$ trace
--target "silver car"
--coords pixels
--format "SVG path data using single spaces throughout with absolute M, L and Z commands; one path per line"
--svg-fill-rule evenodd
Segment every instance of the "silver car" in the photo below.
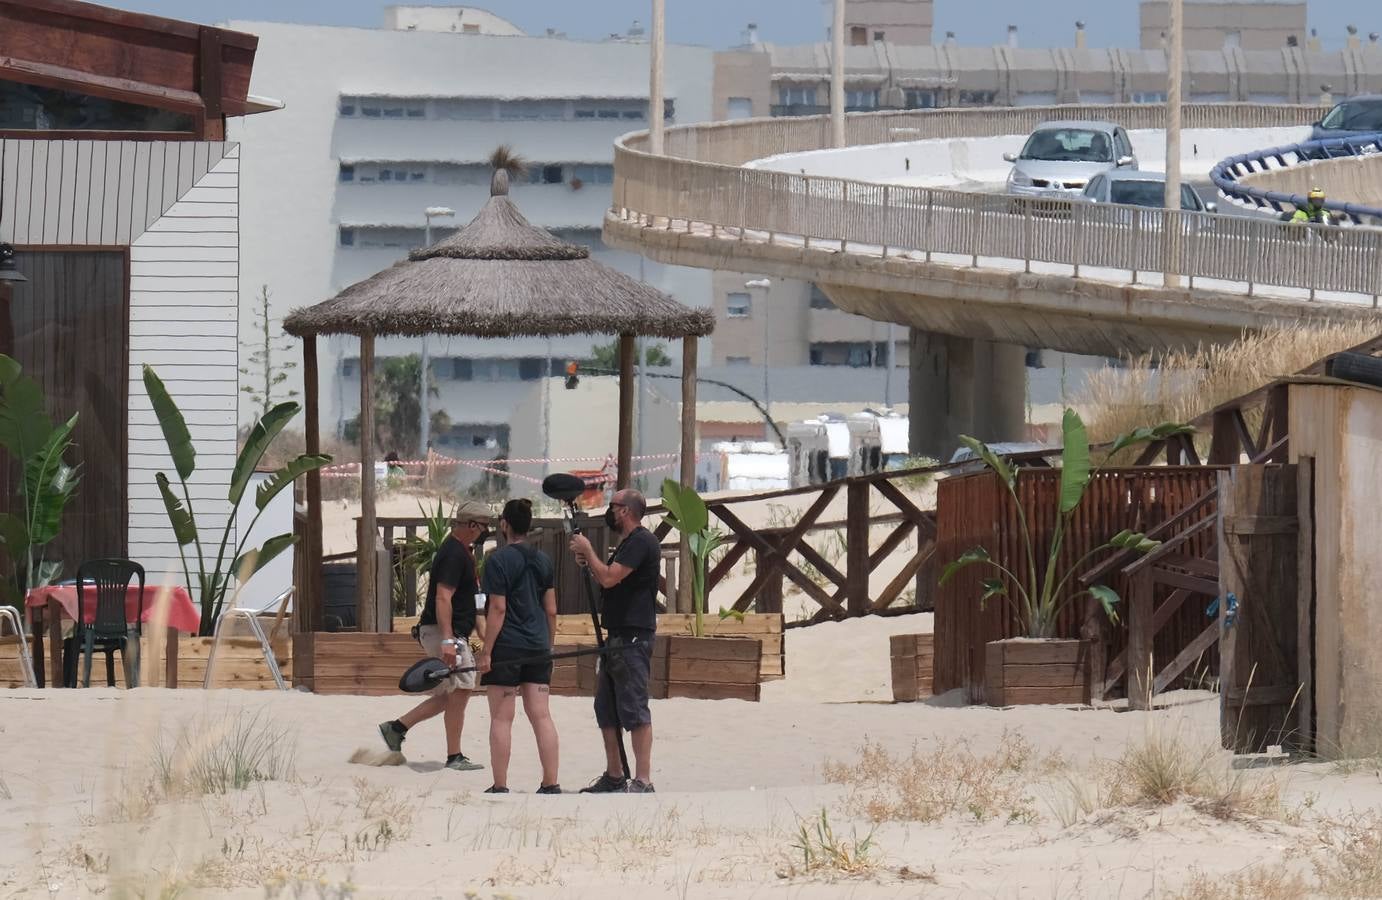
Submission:
M 1090 202 L 1134 206 L 1157 209 L 1165 209 L 1165 177 L 1164 173 L 1120 170 L 1094 176 L 1085 188 L 1082 198 Z M 1181 207 L 1182 211 L 1214 213 L 1217 209 L 1215 203 L 1205 203 L 1191 185 L 1181 184 Z
M 1042 122 L 1030 135 L 1021 153 L 1003 155 L 1006 161 L 1014 164 L 1007 181 L 1007 192 L 1012 195 L 1053 199 L 1076 199 L 1092 178 L 1102 173 L 1123 169 L 1137 170 L 1139 165 L 1126 130 L 1114 123 L 1091 121 Z

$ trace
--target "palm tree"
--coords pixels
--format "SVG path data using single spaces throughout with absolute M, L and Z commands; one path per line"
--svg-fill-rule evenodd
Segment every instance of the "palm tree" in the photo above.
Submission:
M 511 180 L 518 180 L 524 177 L 529 169 L 529 163 L 527 159 L 514 151 L 511 145 L 501 144 L 493 151 L 488 161 L 494 170 L 502 170 L 507 172 Z
M 377 446 L 380 450 L 416 447 L 420 440 L 420 406 L 421 360 L 417 353 L 404 356 L 380 359 L 374 373 L 375 415 L 375 437 Z M 434 434 L 442 433 L 450 427 L 449 417 L 443 410 L 431 414 L 431 427 Z M 347 440 L 359 440 L 359 420 L 357 416 L 345 424 L 342 437 Z M 439 389 L 434 375 L 429 372 L 428 385 L 429 397 L 439 398 Z

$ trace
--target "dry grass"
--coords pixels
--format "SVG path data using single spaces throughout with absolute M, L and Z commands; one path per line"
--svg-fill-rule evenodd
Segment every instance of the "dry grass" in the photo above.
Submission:
M 930 752 L 914 747 L 908 756 L 894 756 L 879 745 L 866 740 L 853 763 L 828 762 L 823 770 L 827 781 L 848 786 L 847 809 L 876 823 L 892 821 L 935 822 L 953 815 L 963 815 L 979 822 L 1000 818 L 1010 821 L 1032 822 L 1037 818 L 1032 787 L 1059 770 L 1062 764 L 1058 757 L 1039 757 L 1023 737 L 1005 732 L 994 752 L 976 754 L 965 741 L 941 741 Z
M 1213 878 L 1201 873 L 1194 875 L 1183 889 L 1168 896 L 1165 900 L 1304 900 L 1312 894 L 1306 880 L 1285 866 L 1256 867 L 1228 876 Z
M 848 839 L 835 834 L 826 810 L 822 808 L 817 818 L 799 820 L 797 832 L 791 845 L 788 865 L 778 872 L 780 878 L 792 878 L 802 876 L 861 877 L 873 874 L 878 868 L 877 849 L 873 841 L 873 831 L 861 838 L 855 831 Z
M 1105 441 L 1132 430 L 1168 421 L 1187 422 L 1217 405 L 1257 389 L 1276 378 L 1294 373 L 1328 355 L 1356 346 L 1377 336 L 1377 326 L 1365 323 L 1349 323 L 1312 327 L 1299 325 L 1246 334 L 1234 343 L 1171 353 L 1151 353 L 1125 360 L 1125 368 L 1107 368 L 1090 374 L 1078 404 L 1093 440 Z
M 1320 830 L 1324 851 L 1319 857 L 1316 866 L 1316 875 L 1326 896 L 1353 898 L 1382 898 L 1382 814 L 1373 809 L 1364 814 L 1358 814 L 1342 820 L 1324 821 Z
M 171 743 L 161 741 L 155 746 L 154 763 L 158 774 L 156 784 L 167 797 L 205 796 L 243 789 L 257 781 L 291 780 L 294 773 L 295 741 L 287 729 L 273 720 L 243 711 L 223 715 L 204 715 L 183 726 Z

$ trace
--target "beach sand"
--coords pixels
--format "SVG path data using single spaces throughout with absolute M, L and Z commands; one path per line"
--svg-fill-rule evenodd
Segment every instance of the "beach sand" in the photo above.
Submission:
M 825 624 L 788 632 L 788 677 L 764 687 L 762 702 L 654 701 L 656 795 L 538 797 L 536 751 L 521 714 L 516 723 L 510 796 L 485 796 L 490 773 L 445 771 L 440 720 L 417 727 L 406 742 L 407 766 L 375 768 L 346 763 L 356 748 L 380 746 L 375 724 L 404 712 L 413 698 L 320 697 L 298 692 L 57 690 L 0 692 L 0 745 L 6 749 L 0 793 L 0 897 L 185 896 L 580 898 L 621 897 L 839 897 L 1110 898 L 1173 897 L 1196 871 L 1215 878 L 1278 863 L 1306 872 L 1323 851 L 1317 819 L 1378 806 L 1382 790 L 1376 770 L 1312 764 L 1246 774 L 1278 782 L 1288 815 L 1234 815 L 1185 803 L 1072 813 L 1071 783 L 1092 783 L 1100 766 L 1152 735 L 1207 749 L 1218 744 L 1218 697 L 1210 693 L 1175 692 L 1156 713 L 1042 707 L 1001 710 L 958 705 L 958 697 L 892 705 L 888 685 L 888 633 L 930 630 L 930 615 Z M 994 751 L 1021 745 L 1025 768 L 993 797 L 941 766 L 918 775 L 958 801 L 936 821 L 872 821 L 844 785 L 828 783 L 823 768 L 830 759 L 857 767 L 866 740 L 897 756 L 946 748 L 943 758 L 997 766 Z M 225 744 L 224 728 L 255 721 L 280 734 L 291 749 L 292 771 L 224 794 L 167 799 L 155 784 L 154 745 L 183 732 L 201 749 Z M 562 783 L 572 791 L 600 772 L 602 760 L 588 698 L 552 698 L 562 742 Z M 809 871 L 798 841 L 803 822 L 811 835 L 823 812 L 844 850 L 868 837 L 865 871 L 854 875 L 832 865 Z M 463 746 L 472 759 L 488 760 L 486 704 L 473 700 Z

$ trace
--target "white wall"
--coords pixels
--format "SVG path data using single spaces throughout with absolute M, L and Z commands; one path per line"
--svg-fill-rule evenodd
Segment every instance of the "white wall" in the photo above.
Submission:
M 988 138 L 936 139 L 782 154 L 747 163 L 747 167 L 802 174 L 914 186 L 943 188 L 960 185 L 995 185 L 1005 182 L 1012 165 L 1003 160 L 1003 153 L 1020 153 L 1026 134 Z M 1258 149 L 1296 142 L 1308 138 L 1309 127 L 1270 129 L 1191 129 L 1182 133 L 1182 165 L 1185 178 L 1205 179 L 1215 164 L 1228 157 Z M 1142 169 L 1165 171 L 1165 131 L 1140 130 L 1129 132 Z
M 291 309 L 316 303 L 404 257 L 406 249 L 338 247 L 338 226 L 344 222 L 421 227 L 425 205 L 449 205 L 457 211 L 456 226 L 467 223 L 487 197 L 484 187 L 410 184 L 402 188 L 338 183 L 340 159 L 482 163 L 497 144 L 508 142 L 531 161 L 543 163 L 613 162 L 613 142 L 620 133 L 646 125 L 635 121 L 490 121 L 340 118 L 336 112 L 341 95 L 527 98 L 648 97 L 648 46 L 621 42 L 595 43 L 532 37 L 507 37 L 235 22 L 230 27 L 260 36 L 251 91 L 285 101 L 283 111 L 233 121 L 232 134 L 256 147 L 244 170 L 243 323 L 254 322 L 250 298 L 267 282 L 278 321 Z M 539 226 L 600 228 L 611 195 L 609 185 L 588 185 L 576 193 L 567 186 L 518 186 L 512 196 L 528 218 Z M 667 50 L 666 93 L 676 101 L 676 122 L 691 123 L 711 119 L 713 54 L 709 49 L 673 46 Z M 338 377 L 340 358 L 358 353 L 353 338 L 320 341 L 322 428 L 330 435 L 356 404 Z M 648 282 L 691 306 L 711 303 L 710 272 L 646 263 L 641 266 Z M 545 354 L 546 342 L 484 341 L 471 355 L 481 356 L 535 356 Z M 636 277 L 641 263 L 636 254 L 602 249 L 596 258 Z M 579 338 L 555 341 L 557 356 L 582 354 L 606 338 Z M 381 356 L 419 352 L 419 340 L 387 339 L 376 350 Z M 294 370 L 285 386 L 300 389 L 301 370 Z M 466 421 L 464 407 L 448 410 L 455 421 Z M 345 60 L 368 61 L 368 65 L 341 65 Z M 248 418 L 248 400 L 239 415 Z

